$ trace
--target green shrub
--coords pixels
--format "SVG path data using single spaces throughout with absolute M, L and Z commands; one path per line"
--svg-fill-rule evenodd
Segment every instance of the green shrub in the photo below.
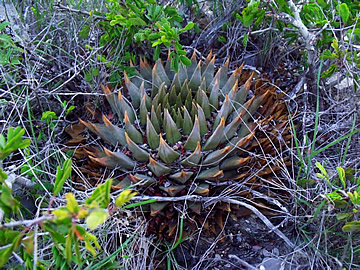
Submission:
M 23 220 L 20 210 L 20 202 L 12 196 L 11 182 L 7 181 L 8 176 L 2 169 L 2 163 L 10 154 L 18 149 L 25 149 L 31 142 L 27 139 L 23 140 L 24 130 L 19 127 L 15 129 L 9 128 L 7 138 L 0 133 L 0 268 L 4 267 L 13 268 L 12 263 L 10 258 L 15 254 L 24 261 L 25 269 L 32 269 L 34 260 L 34 251 L 37 257 L 34 240 L 39 237 L 35 231 L 37 231 L 36 227 L 40 227 L 42 231 L 50 235 L 53 246 L 52 250 L 54 257 L 48 262 L 41 260 L 37 262 L 37 267 L 41 269 L 52 267 L 56 269 L 72 269 L 72 264 L 81 265 L 84 260 L 84 253 L 80 252 L 82 247 L 94 256 L 98 255 L 96 250 L 102 250 L 95 235 L 89 232 L 95 229 L 106 221 L 110 214 L 130 200 L 136 193 L 129 190 L 124 190 L 116 199 L 115 204 L 112 208 L 108 208 L 111 202 L 110 191 L 112 183 L 112 179 L 107 180 L 106 183 L 99 185 L 84 203 L 79 203 L 71 192 L 65 195 L 66 205 L 50 211 L 55 198 L 59 195 L 66 180 L 71 177 L 72 167 L 72 163 L 70 159 L 66 160 L 62 167 L 58 166 L 56 176 L 54 183 L 53 194 L 48 204 L 48 211 L 43 213 L 40 217 L 35 218 L 31 220 Z M 50 240 L 45 233 L 43 241 Z M 145 203 L 132 204 L 132 207 Z
M 100 21 L 99 26 L 103 29 L 104 33 L 100 39 L 100 46 L 111 45 L 111 52 L 106 55 L 98 55 L 98 60 L 107 64 L 108 68 L 114 66 L 126 70 L 125 63 L 134 58 L 131 53 L 131 48 L 135 48 L 145 46 L 145 50 L 150 52 L 153 47 L 153 59 L 156 60 L 160 57 L 161 48 L 170 48 L 171 67 L 176 73 L 179 69 L 179 61 L 189 66 L 191 62 L 186 56 L 186 52 L 180 42 L 180 35 L 186 31 L 190 30 L 195 26 L 191 21 L 184 27 L 182 27 L 183 20 L 174 7 L 159 5 L 154 0 L 148 1 L 141 0 L 133 1 L 126 0 L 126 1 L 107 0 L 106 5 L 108 12 L 103 13 L 92 11 L 91 14 L 105 16 L 106 20 Z M 113 74 L 112 78 L 120 78 L 119 74 Z M 81 31 L 85 38 L 88 31 Z M 123 48 L 119 48 L 120 42 L 123 42 Z

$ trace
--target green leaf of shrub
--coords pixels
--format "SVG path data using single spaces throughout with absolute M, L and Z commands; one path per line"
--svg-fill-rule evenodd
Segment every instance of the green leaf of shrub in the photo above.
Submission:
M 97 209 L 93 211 L 92 211 L 88 217 L 86 219 L 86 225 L 92 230 L 93 230 L 97 227 L 105 222 L 109 215 L 107 210 L 102 209 Z
M 86 201 L 86 205 L 89 205 L 93 203 L 91 202 L 95 202 L 102 208 L 106 208 L 110 202 L 110 192 L 112 183 L 112 179 L 108 179 L 106 182 L 106 183 L 99 185 L 92 194 Z
M 87 39 L 89 35 L 90 28 L 89 25 L 84 25 L 79 33 L 79 36 L 83 39 Z
M 115 205 L 119 207 L 121 206 L 127 202 L 134 196 L 138 193 L 134 192 L 130 191 L 132 190 L 124 190 L 119 196 L 116 200 L 115 204 L 117 204 Z
M 74 213 L 73 214 L 78 212 L 79 210 L 78 202 L 76 200 L 73 194 L 71 193 L 67 193 L 65 196 L 67 202 L 66 207 L 69 212 L 70 210 L 70 213 Z
M 194 23 L 193 22 L 189 22 L 183 29 L 186 31 L 190 30 L 194 27 Z
M 344 221 L 352 217 L 353 215 L 353 213 L 338 213 L 336 217 L 338 219 L 336 220 L 343 221 Z
M 173 59 L 172 57 L 171 64 L 171 69 L 175 71 L 177 73 L 179 70 L 179 56 L 177 55 L 175 55 Z
M 54 186 L 54 193 L 53 191 L 54 196 L 58 195 L 62 188 L 66 180 L 70 177 L 71 177 L 72 167 L 72 163 L 71 159 L 68 159 L 64 162 L 62 170 L 60 166 L 57 167 L 57 171 L 56 178 Z
M 159 60 L 160 52 L 160 46 L 157 46 L 154 51 L 153 59 L 155 62 L 158 58 Z
M 315 163 L 316 166 L 321 172 L 324 176 L 327 176 L 327 173 L 324 167 L 318 162 Z
M 359 231 L 360 229 L 360 221 L 350 221 L 352 222 L 348 222 L 342 227 L 342 231 L 345 232 L 352 232 Z
M 189 66 L 191 65 L 191 60 L 185 56 L 183 55 L 181 55 L 180 58 L 180 60 L 184 65 Z
M 349 9 L 346 3 L 342 3 L 340 6 L 340 15 L 344 24 L 346 24 L 349 18 L 350 13 L 349 10 Z
M 11 246 L 10 246 L 7 248 L 0 250 L 0 268 L 2 268 L 7 262 L 12 252 L 17 250 L 18 247 L 21 243 L 22 237 L 23 239 L 24 234 L 21 234 L 17 236 L 13 239 Z
M 346 189 L 345 174 L 345 172 L 343 168 L 342 167 L 338 167 L 336 168 L 339 176 L 339 178 L 344 188 L 345 189 Z
M 130 25 L 135 25 L 142 26 L 146 25 L 146 22 L 140 18 L 138 17 L 134 17 L 136 18 L 129 18 L 128 21 L 132 24 Z
M 70 263 L 71 263 L 72 259 L 72 234 L 70 231 L 66 238 L 65 251 L 65 257 L 67 262 Z
M 249 34 L 245 33 L 242 41 L 244 47 L 246 48 L 248 40 L 248 35 Z
M 218 41 L 221 42 L 226 43 L 226 38 L 225 37 L 220 35 L 218 38 Z
M 11 23 L 8 22 L 4 22 L 0 24 L 0 31 L 1 31 L 7 26 Z

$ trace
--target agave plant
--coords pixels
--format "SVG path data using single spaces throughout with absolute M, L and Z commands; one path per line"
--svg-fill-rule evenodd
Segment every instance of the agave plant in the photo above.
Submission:
M 278 148 L 290 140 L 286 107 L 281 103 L 275 87 L 259 79 L 255 79 L 253 73 L 243 71 L 243 65 L 238 68 L 228 77 L 229 59 L 215 74 L 215 58 L 211 54 L 203 61 L 197 61 L 194 53 L 188 68 L 181 63 L 178 74 L 170 70 L 170 60 L 164 66 L 159 59 L 152 68 L 145 60 L 140 60 L 140 69 L 130 79 L 125 72 L 125 89 L 112 92 L 108 86 L 102 86 L 107 100 L 118 119 L 111 121 L 103 114 L 101 123 L 82 122 L 90 131 L 98 135 L 111 146 L 100 151 L 89 151 L 89 156 L 92 161 L 102 166 L 123 171 L 122 177 L 117 186 L 123 188 L 133 184 L 140 193 L 172 197 L 190 195 L 212 196 L 223 195 L 241 196 L 253 202 L 265 212 L 271 213 L 261 198 L 255 199 L 251 191 L 261 192 L 268 197 L 273 197 L 284 184 L 274 174 L 281 169 L 273 162 L 277 154 Z M 166 236 L 173 236 L 176 229 L 177 217 L 173 202 L 158 202 L 150 205 L 150 214 L 153 230 Z M 215 226 L 208 225 L 209 215 L 201 215 L 204 210 L 200 202 L 184 202 L 183 209 L 191 209 L 188 214 L 195 217 L 203 227 L 216 231 Z M 221 211 L 213 217 L 221 229 L 223 212 L 233 210 L 244 214 L 241 208 L 219 203 L 215 208 Z

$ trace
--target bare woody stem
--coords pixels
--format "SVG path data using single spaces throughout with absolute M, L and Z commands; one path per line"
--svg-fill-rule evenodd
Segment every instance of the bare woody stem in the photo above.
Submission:
M 315 86 L 316 71 L 315 71 L 316 49 L 314 45 L 313 45 L 315 41 L 316 37 L 313 33 L 311 33 L 301 20 L 300 13 L 300 9 L 296 6 L 292 0 L 288 0 L 287 2 L 294 16 L 288 14 L 283 12 L 274 16 L 279 20 L 285 22 L 285 23 L 294 25 L 298 30 L 303 39 L 305 48 L 307 52 L 308 57 L 307 62 L 309 66 L 309 71 L 310 83 Z M 311 92 L 316 95 L 315 87 L 311 87 L 310 88 Z

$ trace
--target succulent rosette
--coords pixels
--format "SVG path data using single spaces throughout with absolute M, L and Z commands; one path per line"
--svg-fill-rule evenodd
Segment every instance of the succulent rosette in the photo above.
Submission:
M 275 214 L 277 207 L 271 204 L 271 199 L 284 197 L 286 184 L 281 178 L 279 172 L 286 167 L 286 159 L 280 154 L 281 148 L 288 144 L 291 138 L 287 109 L 273 85 L 256 77 L 253 72 L 244 71 L 242 65 L 228 77 L 229 60 L 219 69 L 215 69 L 215 58 L 211 54 L 203 61 L 197 61 L 195 53 L 191 59 L 191 63 L 188 67 L 180 63 L 179 72 L 175 73 L 170 69 L 169 59 L 164 66 L 159 59 L 152 68 L 145 60 L 140 60 L 140 67 L 130 79 L 125 72 L 125 88 L 112 92 L 108 86 L 101 86 L 115 116 L 111 121 L 103 114 L 101 123 L 82 122 L 89 130 L 102 138 L 108 145 L 100 151 L 89 151 L 90 160 L 101 166 L 122 171 L 122 177 L 118 179 L 118 187 L 124 188 L 132 185 L 134 189 L 143 194 L 166 197 L 185 197 L 193 195 L 205 197 L 225 196 L 245 199 L 266 214 Z M 224 213 L 231 211 L 240 215 L 249 214 L 248 210 L 240 206 L 223 203 L 219 200 L 209 216 L 209 207 L 205 207 L 203 203 L 184 199 L 184 201 L 160 201 L 149 205 L 149 215 L 153 230 L 169 237 L 175 234 L 178 222 L 178 212 L 186 210 L 188 223 L 187 230 L 200 226 L 215 232 L 223 226 Z

